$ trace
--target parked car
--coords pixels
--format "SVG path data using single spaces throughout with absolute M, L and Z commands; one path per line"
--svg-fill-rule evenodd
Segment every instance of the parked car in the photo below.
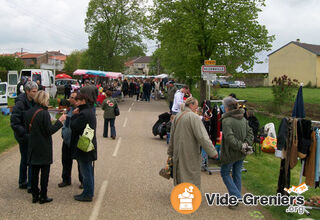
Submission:
M 229 87 L 230 82 L 227 81 L 222 79 L 223 80 L 219 79 L 221 80 L 217 80 L 213 81 L 213 85 L 216 86 L 220 86 L 222 88 L 229 88 L 230 86 Z
M 246 86 L 244 82 L 242 81 L 235 81 L 229 84 L 230 89 L 231 88 L 246 88 Z
M 79 87 L 77 80 L 73 79 L 56 79 L 57 93 L 58 94 L 64 94 L 64 89 L 66 84 L 70 82 L 71 82 L 72 89 L 72 93 L 75 89 L 76 90 L 80 89 L 80 85 Z
M 178 83 L 174 83 L 175 86 L 179 89 L 180 89 L 184 86 L 186 85 L 184 84 Z

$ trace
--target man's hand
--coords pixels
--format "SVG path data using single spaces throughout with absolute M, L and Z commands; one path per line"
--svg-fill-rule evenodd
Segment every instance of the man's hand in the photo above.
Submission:
M 79 108 L 76 108 L 76 109 L 72 111 L 72 114 L 79 114 Z

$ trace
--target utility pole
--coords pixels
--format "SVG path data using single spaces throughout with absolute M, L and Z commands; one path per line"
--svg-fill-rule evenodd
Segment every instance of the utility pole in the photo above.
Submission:
M 24 48 L 21 48 L 21 52 L 20 57 L 22 57 L 23 49 Z

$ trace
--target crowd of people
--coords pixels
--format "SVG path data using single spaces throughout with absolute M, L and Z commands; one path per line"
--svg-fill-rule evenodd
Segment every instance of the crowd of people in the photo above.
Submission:
M 71 93 L 69 101 L 70 106 L 53 125 L 51 119 L 48 109 L 49 101 L 49 94 L 42 90 L 38 90 L 38 83 L 31 81 L 27 81 L 24 86 L 24 93 L 22 93 L 16 98 L 11 117 L 11 126 L 14 132 L 15 137 L 18 142 L 21 156 L 18 183 L 20 189 L 27 189 L 27 192 L 32 194 L 32 202 L 41 204 L 51 202 L 52 198 L 48 197 L 47 192 L 50 170 L 50 166 L 53 162 L 52 157 L 52 135 L 62 127 L 62 137 L 63 141 L 62 148 L 62 182 L 57 185 L 60 187 L 71 185 L 71 172 L 74 158 L 78 164 L 79 178 L 80 184 L 79 188 L 83 189 L 82 193 L 73 197 L 78 201 L 92 201 L 94 194 L 94 162 L 97 158 L 96 125 L 95 103 L 97 95 L 95 86 L 88 83 L 81 88 L 80 91 Z M 92 140 L 93 150 L 86 152 L 82 151 L 77 147 L 79 139 L 82 135 L 87 125 L 94 130 L 94 135 Z M 40 176 L 40 190 L 39 187 L 39 174 Z
M 205 151 L 210 158 L 217 159 L 218 154 L 208 134 L 203 122 L 204 118 L 200 116 L 203 112 L 198 106 L 198 101 L 191 95 L 188 87 L 184 86 L 179 90 L 169 83 L 168 87 L 168 97 L 169 107 L 172 115 L 170 125 L 170 138 L 168 150 L 168 161 L 172 161 L 171 174 L 175 185 L 185 182 L 191 183 L 195 185 L 200 189 L 201 185 L 201 148 Z M 241 172 L 243 161 L 246 155 L 252 153 L 252 146 L 254 138 L 254 134 L 246 118 L 244 109 L 239 106 L 234 94 L 223 99 L 223 105 L 224 113 L 221 118 L 222 124 L 222 144 L 219 158 L 221 165 L 220 173 L 223 181 L 230 195 L 234 196 L 240 199 L 242 198 L 241 189 Z M 239 206 L 238 204 L 228 207 L 233 209 Z
M 151 90 L 156 101 L 160 98 L 161 90 L 166 90 L 171 118 L 170 138 L 168 150 L 168 157 L 173 161 L 172 174 L 175 185 L 185 182 L 194 183 L 199 189 L 201 185 L 201 149 L 205 150 L 208 156 L 212 158 L 218 158 L 218 153 L 209 137 L 199 113 L 198 100 L 192 96 L 187 85 L 179 89 L 176 88 L 174 81 L 170 80 L 165 83 L 160 79 L 149 80 L 126 79 L 122 80 L 117 79 L 95 85 L 88 80 L 85 81 L 83 86 L 77 91 L 70 92 L 68 101 L 69 105 L 67 109 L 53 125 L 48 111 L 49 99 L 49 93 L 39 89 L 39 84 L 30 80 L 24 84 L 24 92 L 16 98 L 11 117 L 11 126 L 18 142 L 21 156 L 18 185 L 20 189 L 25 189 L 32 194 L 32 202 L 41 204 L 51 202 L 52 198 L 48 197 L 47 192 L 50 170 L 52 162 L 52 135 L 62 127 L 62 181 L 57 186 L 64 187 L 71 185 L 71 175 L 73 160 L 77 160 L 79 184 L 79 188 L 83 189 L 82 193 L 73 197 L 78 201 L 92 201 L 94 194 L 94 161 L 97 160 L 96 122 L 96 106 L 100 105 L 103 112 L 104 124 L 103 137 L 108 138 L 110 129 L 110 137 L 116 140 L 116 131 L 115 124 L 116 116 L 119 115 L 118 102 L 123 97 L 127 96 L 132 97 L 136 95 L 136 100 L 150 102 Z M 221 118 L 222 124 L 222 143 L 220 156 L 221 166 L 221 177 L 228 190 L 229 194 L 241 199 L 241 170 L 244 158 L 252 148 L 254 135 L 244 115 L 244 110 L 240 108 L 236 99 L 230 95 L 223 100 L 224 113 Z M 79 140 L 87 126 L 94 130 L 94 135 L 92 141 L 93 151 L 85 152 L 77 147 Z M 39 187 L 39 174 L 40 176 L 40 190 Z

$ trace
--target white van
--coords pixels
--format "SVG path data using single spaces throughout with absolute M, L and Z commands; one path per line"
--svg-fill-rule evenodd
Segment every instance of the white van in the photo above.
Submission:
M 30 79 L 35 82 L 38 80 L 40 80 L 42 86 L 44 87 L 45 91 L 49 93 L 50 95 L 50 97 L 55 97 L 57 92 L 57 88 L 55 84 L 55 77 L 52 71 L 51 70 L 37 69 L 22 69 L 20 72 L 19 80 L 21 80 L 21 77 L 31 78 Z
M 8 90 L 8 97 L 12 98 L 16 98 L 17 96 L 17 92 L 18 76 L 18 72 L 16 71 L 8 71 L 8 75 L 7 79 L 8 85 L 7 84 Z
M 3 108 L 8 107 L 8 103 L 7 92 L 8 94 L 7 88 L 8 90 L 7 86 L 7 82 L 1 82 L 0 85 L 0 111 L 2 107 Z

